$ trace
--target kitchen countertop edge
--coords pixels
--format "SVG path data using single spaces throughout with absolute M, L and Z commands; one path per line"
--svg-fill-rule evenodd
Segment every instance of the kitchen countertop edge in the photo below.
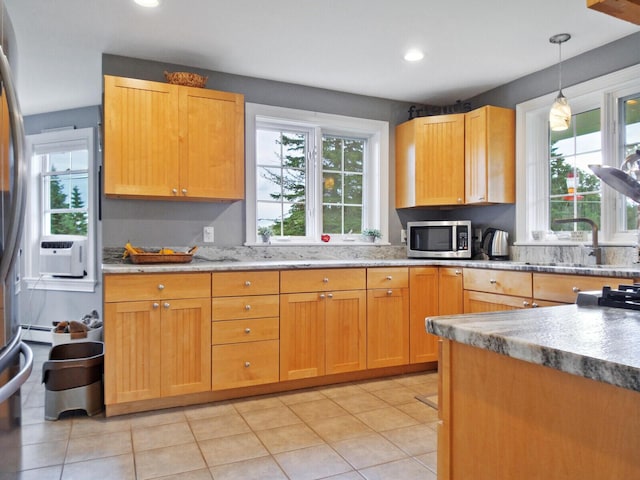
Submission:
M 600 266 L 544 265 L 533 265 L 522 262 L 503 261 L 461 260 L 389 259 L 360 259 L 280 260 L 273 259 L 257 260 L 211 260 L 195 257 L 193 263 L 177 264 L 166 263 L 160 264 L 135 264 L 120 262 L 107 262 L 102 264 L 102 272 L 106 274 L 133 273 L 200 272 L 260 270 L 279 270 L 317 268 L 337 268 L 380 267 L 389 266 L 393 267 L 406 266 L 410 267 L 433 266 L 470 268 L 479 268 L 499 270 L 603 276 L 613 276 L 625 278 L 631 278 L 640 277 L 640 264 L 631 266 L 604 265 Z
M 426 331 L 444 338 L 571 374 L 640 392 L 640 348 L 631 339 L 640 337 L 640 315 L 636 311 L 604 307 L 590 306 L 565 305 L 544 308 L 430 317 L 425 319 Z

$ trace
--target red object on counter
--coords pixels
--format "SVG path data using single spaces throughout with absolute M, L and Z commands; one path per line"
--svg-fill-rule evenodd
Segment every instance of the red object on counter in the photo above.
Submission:
M 326 234 L 322 234 L 321 236 L 321 240 L 324 242 L 329 242 L 330 240 L 330 235 Z

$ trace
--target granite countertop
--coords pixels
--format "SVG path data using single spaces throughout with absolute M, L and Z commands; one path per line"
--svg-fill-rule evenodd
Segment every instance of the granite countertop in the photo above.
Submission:
M 443 266 L 481 268 L 503 270 L 606 276 L 613 276 L 627 278 L 635 278 L 640 277 L 640 263 L 629 266 L 607 265 L 543 264 L 532 264 L 524 262 L 501 261 L 465 260 L 438 260 L 399 258 L 392 259 L 374 258 L 334 259 L 300 259 L 292 260 L 262 259 L 236 259 L 231 257 L 209 258 L 196 254 L 191 263 L 181 264 L 133 264 L 128 261 L 117 258 L 105 258 L 101 271 L 106 274 L 121 273 L 149 273 L 227 271 L 303 269 L 308 268 L 347 268 L 397 266 Z
M 567 305 L 543 308 L 435 317 L 425 319 L 428 332 L 457 342 L 488 350 L 511 357 L 620 387 L 640 392 L 640 332 L 640 312 L 631 310 L 593 306 Z

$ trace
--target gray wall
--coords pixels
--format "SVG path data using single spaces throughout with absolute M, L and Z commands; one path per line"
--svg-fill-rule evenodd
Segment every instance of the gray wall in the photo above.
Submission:
M 95 292 L 68 292 L 41 290 L 29 290 L 23 287 L 19 295 L 20 308 L 23 324 L 44 325 L 50 326 L 53 321 L 68 320 L 80 320 L 85 314 L 97 309 L 102 319 L 102 279 L 97 268 L 98 275 L 96 288 Z M 101 117 L 100 107 L 95 106 L 52 113 L 29 116 L 24 118 L 25 131 L 27 135 L 40 133 L 44 130 L 72 126 L 79 128 L 98 127 Z M 97 252 L 101 252 L 101 222 L 96 220 L 96 229 L 98 241 Z M 97 162 L 101 162 L 100 153 L 98 150 L 95 157 Z M 96 263 L 100 264 L 100 259 L 96 259 Z M 27 196 L 31 192 L 27 191 Z
M 202 243 L 202 230 L 205 225 L 214 225 L 216 245 L 221 246 L 241 245 L 245 240 L 245 202 L 224 203 L 214 202 L 208 203 L 133 200 L 123 199 L 103 199 L 103 240 L 106 247 L 121 247 L 128 239 L 134 244 L 153 246 L 184 246 Z M 103 74 L 164 81 L 163 71 L 188 70 L 210 76 L 206 87 L 245 94 L 245 102 L 263 104 L 386 121 L 390 123 L 390 151 L 394 151 L 394 126 L 408 120 L 409 103 L 356 95 L 291 84 L 197 69 L 182 66 L 104 54 L 103 59 Z M 391 242 L 397 244 L 400 240 L 400 219 L 394 208 L 395 182 L 395 170 L 391 154 L 389 174 L 390 191 L 389 228 Z

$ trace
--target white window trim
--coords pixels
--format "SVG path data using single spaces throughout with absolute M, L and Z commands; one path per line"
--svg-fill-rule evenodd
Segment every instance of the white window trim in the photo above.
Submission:
M 94 292 L 97 281 L 96 240 L 97 235 L 96 231 L 97 201 L 95 173 L 96 169 L 95 128 L 59 130 L 26 136 L 26 157 L 28 161 L 28 193 L 26 205 L 26 215 L 23 242 L 25 273 L 23 277 L 27 289 L 44 290 L 86 292 Z M 34 152 L 34 146 L 49 143 L 58 143 L 86 139 L 89 153 L 88 164 L 88 215 L 89 219 L 87 234 L 87 275 L 82 278 L 60 278 L 39 274 L 39 243 L 42 232 L 42 222 L 40 217 L 42 209 L 41 165 L 35 165 Z
M 366 165 L 367 198 L 375 198 L 379 200 L 374 206 L 363 198 L 363 209 L 367 228 L 378 228 L 383 236 L 377 244 L 388 244 L 389 150 L 389 122 L 279 107 L 248 103 L 245 106 L 246 150 L 246 245 L 265 245 L 255 242 L 256 230 L 256 125 L 259 120 L 266 120 L 284 124 L 293 122 L 297 125 L 304 125 L 310 128 L 319 129 L 328 134 L 347 134 L 368 139 L 367 158 L 373 160 Z M 365 241 L 346 239 L 339 235 L 331 235 L 331 242 L 325 243 L 309 237 L 303 240 L 279 241 L 272 240 L 271 246 L 302 245 L 306 244 L 332 246 L 339 245 L 371 244 Z M 319 190 L 322 178 L 314 172 L 307 181 L 317 183 L 315 191 Z M 319 216 L 316 216 L 315 230 L 320 231 Z M 316 146 L 316 151 L 321 152 L 321 146 Z
M 516 245 L 540 245 L 541 242 L 531 242 L 531 230 L 546 230 L 548 226 L 548 195 L 540 192 L 548 192 L 548 112 L 557 94 L 555 91 L 546 95 L 516 105 Z M 574 112 L 601 107 L 601 126 L 610 134 L 602 138 L 602 154 L 605 164 L 619 167 L 620 136 L 618 132 L 618 99 L 640 91 L 640 64 L 563 89 L 566 96 Z M 600 229 L 600 243 L 612 245 L 637 245 L 637 234 L 618 231 L 619 215 L 606 215 Z M 616 212 L 625 200 L 622 196 L 603 183 L 602 210 Z M 561 245 L 582 244 L 578 242 L 561 241 L 544 243 Z

